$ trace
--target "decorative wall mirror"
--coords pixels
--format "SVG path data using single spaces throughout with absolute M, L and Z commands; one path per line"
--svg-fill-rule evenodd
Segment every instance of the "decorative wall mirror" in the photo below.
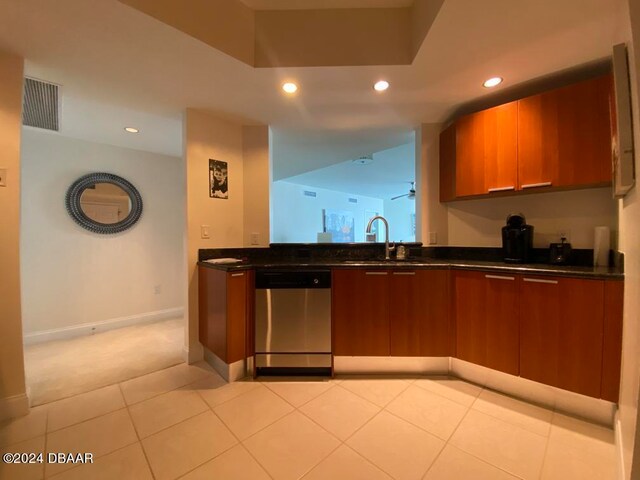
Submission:
M 67 192 L 65 201 L 67 210 L 72 219 L 82 227 L 95 233 L 106 234 L 119 233 L 132 227 L 140 218 L 143 206 L 142 199 L 138 191 L 130 182 L 119 176 L 107 173 L 93 173 L 81 177 L 70 186 Z

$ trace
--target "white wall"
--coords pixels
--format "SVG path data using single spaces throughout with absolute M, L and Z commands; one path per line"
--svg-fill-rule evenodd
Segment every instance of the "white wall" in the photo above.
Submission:
M 448 205 L 448 244 L 456 246 L 470 246 L 497 247 L 501 246 L 501 230 L 509 213 L 524 213 L 528 224 L 534 225 L 534 247 L 547 248 L 551 242 L 560 242 L 557 232 L 569 232 L 569 241 L 574 248 L 594 248 L 594 227 L 602 225 L 610 227 L 615 241 L 617 226 L 617 202 L 612 199 L 610 188 L 599 188 L 560 192 L 531 194 L 527 195 L 451 202 Z
M 43 331 L 105 321 L 183 307 L 183 269 L 184 181 L 182 161 L 178 158 L 78 140 L 25 128 L 22 137 L 22 169 L 21 256 L 23 323 L 25 335 Z M 94 234 L 78 226 L 67 213 L 65 207 L 65 192 L 78 177 L 91 172 L 106 172 L 118 175 L 130 181 L 139 191 L 143 200 L 143 213 L 138 223 L 129 230 L 115 235 Z M 155 285 L 160 285 L 161 294 L 154 294 Z
M 383 204 L 384 206 L 383 210 L 385 218 L 389 221 L 390 241 L 401 242 L 411 242 L 415 241 L 415 235 L 412 230 L 411 221 L 411 214 L 415 214 L 416 210 L 416 203 L 415 199 L 408 199 L 405 197 L 394 200 L 384 200 Z
M 323 231 L 323 208 L 354 212 L 355 242 L 363 242 L 366 225 L 365 211 L 375 211 L 383 215 L 383 201 L 379 199 L 312 187 L 281 181 L 272 182 L 271 192 L 272 230 L 271 243 L 317 243 L 317 233 Z M 303 194 L 304 190 L 316 192 L 317 197 L 308 197 Z M 349 203 L 348 198 L 356 198 L 359 203 Z

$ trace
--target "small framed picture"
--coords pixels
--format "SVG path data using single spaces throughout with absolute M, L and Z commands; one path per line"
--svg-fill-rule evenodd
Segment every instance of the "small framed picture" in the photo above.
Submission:
M 228 166 L 227 162 L 211 159 L 209 161 L 209 178 L 210 182 L 209 193 L 211 198 L 228 199 Z

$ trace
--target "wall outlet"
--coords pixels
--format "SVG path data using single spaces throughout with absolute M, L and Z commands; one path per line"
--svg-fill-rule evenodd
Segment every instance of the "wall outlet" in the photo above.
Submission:
M 561 238 L 566 238 L 566 243 L 571 243 L 571 231 L 567 229 L 558 230 L 558 231 L 556 235 L 557 239 L 555 240 L 558 244 L 559 243 L 561 242 Z
M 250 234 L 250 244 L 253 245 L 259 245 L 259 233 L 255 233 L 255 232 Z
M 0 187 L 6 187 L 7 185 L 6 177 L 7 175 L 7 169 L 3 168 L 0 168 Z
M 159 284 L 154 286 L 154 294 L 161 294 L 161 292 L 162 286 Z
M 430 245 L 434 245 L 437 244 L 437 232 L 429 232 L 429 243 Z
M 201 238 L 204 239 L 210 239 L 210 226 L 208 225 L 201 225 Z

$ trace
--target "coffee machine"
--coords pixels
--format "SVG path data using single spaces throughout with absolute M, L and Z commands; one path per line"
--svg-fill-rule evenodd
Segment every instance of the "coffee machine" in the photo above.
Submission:
M 533 226 L 526 224 L 526 220 L 523 214 L 509 214 L 506 221 L 506 226 L 502 227 L 502 238 L 504 261 L 508 263 L 525 263 L 530 259 L 533 248 Z

